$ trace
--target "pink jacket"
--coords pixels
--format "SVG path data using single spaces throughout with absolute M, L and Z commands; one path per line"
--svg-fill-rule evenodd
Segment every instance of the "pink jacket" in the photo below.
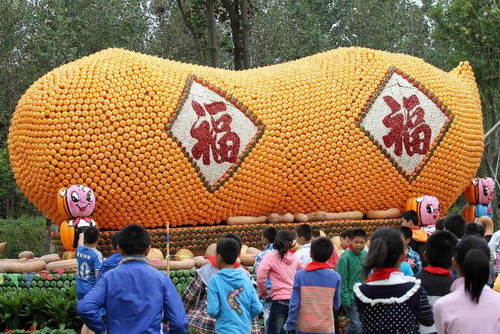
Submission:
M 486 285 L 483 289 L 478 304 L 472 302 L 470 296 L 465 290 L 465 283 L 464 278 L 458 278 L 451 286 L 451 293 L 438 299 L 434 305 L 434 317 L 435 323 L 438 333 L 443 334 L 467 334 L 471 333 L 490 334 L 496 334 L 500 333 L 500 294 L 494 291 Z
M 257 276 L 257 284 L 261 293 L 266 294 L 266 280 L 269 276 L 271 283 L 271 294 L 272 300 L 287 300 L 291 298 L 292 291 L 295 273 L 299 270 L 305 268 L 300 261 L 293 253 L 289 252 L 286 253 L 282 260 L 278 252 L 275 250 L 265 255 L 258 269 Z

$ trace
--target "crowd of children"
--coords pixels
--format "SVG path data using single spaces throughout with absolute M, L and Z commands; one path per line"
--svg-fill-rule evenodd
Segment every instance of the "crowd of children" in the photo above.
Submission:
M 436 231 L 430 235 L 418 227 L 418 216 L 413 210 L 403 213 L 401 228 L 379 228 L 369 237 L 363 229 L 345 230 L 340 235 L 340 247 L 336 248 L 333 242 L 308 224 L 298 225 L 294 232 L 267 227 L 262 232 L 263 251 L 255 257 L 255 282 L 237 260 L 243 244 L 237 235 L 229 233 L 217 242 L 215 256 L 209 258 L 210 263 L 196 270 L 196 274 L 181 298 L 167 275 L 149 266 L 146 256 L 150 248 L 150 234 L 140 225 L 129 225 L 112 237 L 116 253 L 104 261 L 96 246 L 100 236 L 97 228 L 88 227 L 81 235 L 77 252 L 77 284 L 78 312 L 85 325 L 82 332 L 109 333 L 187 333 L 189 328 L 196 333 L 261 333 L 258 317 L 263 313 L 265 333 L 335 333 L 339 333 L 338 311 L 343 308 L 350 321 L 345 334 L 358 333 L 500 333 L 500 294 L 489 287 L 500 270 L 500 232 L 485 237 L 482 225 L 472 223 L 466 224 L 460 215 L 450 215 L 437 222 Z M 493 288 L 500 292 L 500 278 Z

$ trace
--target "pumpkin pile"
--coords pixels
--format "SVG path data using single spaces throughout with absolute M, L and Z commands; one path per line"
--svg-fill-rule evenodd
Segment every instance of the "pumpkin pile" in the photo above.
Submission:
M 36 81 L 21 98 L 14 113 L 8 139 L 12 169 L 20 189 L 52 221 L 60 223 L 65 218 L 58 212 L 54 194 L 61 188 L 73 184 L 86 185 L 94 190 L 97 202 L 94 218 L 102 229 L 117 230 L 131 223 L 139 222 L 147 228 L 164 227 L 168 220 L 172 227 L 219 223 L 233 216 L 257 216 L 278 213 L 338 212 L 398 209 L 403 212 L 407 198 L 429 194 L 438 197 L 445 213 L 475 174 L 483 153 L 483 135 L 480 99 L 471 66 L 464 61 L 448 74 L 414 57 L 362 48 L 342 48 L 283 64 L 237 72 L 174 62 L 120 49 L 108 49 L 57 68 Z
M 170 229 L 170 253 L 174 254 L 181 249 L 185 248 L 197 253 L 204 252 L 206 248 L 215 243 L 227 233 L 235 233 L 239 235 L 245 245 L 252 247 L 261 248 L 261 240 L 262 230 L 267 226 L 274 226 L 278 229 L 286 229 L 291 231 L 295 228 L 296 224 L 292 223 L 276 223 L 278 224 L 240 225 L 236 225 L 205 227 L 195 227 Z M 309 224 L 317 227 L 328 235 L 336 235 L 349 228 L 361 228 L 370 233 L 381 227 L 395 227 L 400 225 L 400 219 L 373 219 L 371 220 L 347 220 L 324 222 L 314 222 Z M 151 246 L 160 250 L 166 255 L 166 233 L 165 229 L 150 229 L 151 242 Z M 113 247 L 111 241 L 111 236 L 116 231 L 101 231 L 101 238 L 98 245 L 98 249 L 102 252 L 104 257 L 109 257 L 113 252 Z M 57 251 L 62 257 L 66 250 L 61 241 L 58 233 L 53 233 L 52 237 Z

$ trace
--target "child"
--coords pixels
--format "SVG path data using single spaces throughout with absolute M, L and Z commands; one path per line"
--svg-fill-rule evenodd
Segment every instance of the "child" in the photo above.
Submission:
M 286 230 L 278 231 L 274 244 L 275 249 L 264 257 L 258 269 L 257 276 L 257 284 L 262 297 L 267 296 L 267 290 L 266 281 L 268 276 L 271 281 L 271 293 L 272 301 L 269 318 L 267 322 L 267 334 L 280 334 L 288 316 L 289 301 L 292 292 L 294 276 L 297 271 L 303 268 L 301 261 L 291 252 L 289 251 L 293 243 L 294 239 L 292 233 Z
M 101 269 L 103 260 L 102 253 L 96 249 L 100 236 L 99 230 L 94 226 L 90 227 L 85 227 L 79 237 L 76 256 L 77 263 L 76 282 L 77 301 L 82 300 L 89 291 L 95 286 L 100 269 Z M 84 334 L 92 333 L 84 323 L 81 332 Z
M 77 250 L 76 257 L 77 262 L 76 283 L 77 300 L 81 300 L 94 286 L 96 283 L 99 270 L 101 269 L 103 260 L 102 253 L 96 249 L 100 237 L 100 233 L 96 226 L 92 226 L 85 229 L 84 233 L 80 234 Z
M 337 264 L 337 271 L 340 275 L 342 280 L 341 285 L 341 296 L 342 304 L 350 320 L 350 323 L 344 334 L 361 333 L 361 323 L 359 319 L 359 315 L 354 300 L 353 286 L 357 283 L 364 281 L 362 275 L 362 267 L 367 253 L 364 249 L 367 242 L 367 235 L 365 231 L 361 229 L 352 230 L 351 242 L 340 258 Z
M 208 287 L 207 300 L 207 312 L 211 317 L 216 318 L 216 322 L 215 327 L 216 333 L 250 333 L 251 329 L 252 319 L 262 312 L 262 305 L 259 300 L 257 294 L 251 281 L 248 277 L 244 276 L 241 270 L 235 269 L 234 266 L 240 252 L 240 248 L 237 242 L 231 238 L 222 238 L 217 242 L 216 251 L 217 262 L 218 266 L 221 270 L 215 275 L 210 278 Z
M 446 216 L 444 220 L 444 229 L 454 234 L 459 240 L 464 236 L 465 232 L 465 225 L 466 225 L 465 221 L 461 215 L 457 214 L 451 214 L 453 215 Z
M 422 287 L 426 290 L 431 306 L 441 297 L 449 293 L 453 280 L 450 271 L 452 267 L 452 259 L 458 239 L 452 233 L 445 231 L 438 231 L 431 235 L 428 239 L 424 256 L 429 265 L 416 275 L 416 279 L 420 279 Z M 420 325 L 420 333 L 424 334 L 433 333 L 437 333 L 435 325 L 429 326 Z
M 402 222 L 401 226 L 409 227 L 412 231 L 412 238 L 409 244 L 409 246 L 419 254 L 422 259 L 425 246 L 425 242 L 426 242 L 428 238 L 428 233 L 424 230 L 419 228 L 418 223 L 419 220 L 417 212 L 413 210 L 407 210 L 402 215 Z
M 500 295 L 486 285 L 489 278 L 489 262 L 490 254 L 489 249 L 485 241 L 475 236 L 468 236 L 459 242 L 455 250 L 453 262 L 458 271 L 460 277 L 451 286 L 451 293 L 441 298 L 435 302 L 434 311 L 436 326 L 438 333 L 477 333 L 486 334 L 500 333 Z
M 112 240 L 112 245 L 115 252 L 113 255 L 103 261 L 101 269 L 98 274 L 97 279 L 98 280 L 103 277 L 103 275 L 109 271 L 117 267 L 120 263 L 123 258 L 119 251 L 118 250 L 118 238 L 119 232 L 112 234 L 111 238 Z
M 405 276 L 398 270 L 405 257 L 402 239 L 397 231 L 391 228 L 380 228 L 371 236 L 371 244 L 364 267 L 364 275 L 368 277 L 365 284 L 357 283 L 354 288 L 355 297 L 361 318 L 363 333 L 419 333 L 419 323 L 429 326 L 434 323 L 432 311 L 432 307 L 429 303 L 425 290 L 420 286 L 420 282 L 413 277 Z
M 265 249 L 258 254 L 257 255 L 255 261 L 254 268 L 254 272 L 257 273 L 259 267 L 262 260 L 265 255 L 273 250 L 273 244 L 277 234 L 276 227 L 266 227 L 263 231 L 262 239 L 262 243 Z M 272 302 L 270 294 L 266 297 L 261 299 L 263 305 L 264 327 L 266 329 L 266 324 L 268 319 L 271 305 Z M 269 279 L 266 280 L 268 294 L 271 290 L 271 283 Z
M 331 270 L 326 262 L 331 256 L 333 252 L 333 244 L 330 239 L 324 237 L 320 237 L 313 240 L 311 244 L 311 256 L 313 261 L 303 270 L 298 271 L 295 276 L 292 295 L 290 300 L 289 315 L 285 327 L 287 331 L 292 332 L 298 331 L 299 334 L 304 333 L 335 333 L 333 310 L 340 308 L 340 283 L 341 279 L 339 274 L 333 270 Z
M 414 275 L 422 270 L 422 263 L 420 255 L 411 248 L 409 244 L 412 238 L 412 230 L 405 226 L 400 226 L 399 230 L 403 237 L 403 241 L 404 249 L 406 257 L 405 261 L 410 265 Z
M 304 266 L 308 265 L 312 261 L 310 255 L 310 249 L 312 237 L 312 227 L 308 224 L 301 224 L 295 228 L 297 243 L 302 247 L 294 253 L 297 256 Z
M 482 238 L 484 238 L 485 232 L 485 228 L 482 224 L 478 224 L 473 222 L 466 224 L 464 235 L 464 236 L 468 236 L 473 235 Z
M 118 242 L 119 249 L 124 258 L 121 265 L 105 275 L 78 305 L 78 313 L 88 327 L 100 334 L 105 331 L 109 334 L 120 333 L 164 333 L 166 329 L 163 323 L 164 317 L 169 323 L 169 333 L 187 333 L 188 329 L 186 314 L 176 290 L 168 275 L 151 267 L 146 257 L 150 249 L 150 236 L 148 231 L 139 225 L 131 224 L 121 230 Z M 105 307 L 106 315 L 106 323 L 101 319 L 98 310 Z
M 211 277 L 217 274 L 220 270 L 216 260 L 216 256 L 212 257 L 209 257 L 210 263 L 203 266 L 197 270 L 194 278 L 188 286 L 183 295 L 182 299 L 187 315 L 190 329 L 193 329 L 196 333 L 203 334 L 215 334 L 215 319 L 211 317 L 207 314 L 207 298 L 208 284 Z M 257 318 L 254 318 L 252 322 L 252 334 L 260 334 L 260 326 Z M 241 252 L 242 243 L 240 238 L 235 233 L 229 233 L 223 236 L 226 238 L 233 238 L 238 244 Z M 250 273 L 241 267 L 239 263 L 235 263 L 234 267 L 241 271 L 245 275 L 250 279 Z
M 340 233 L 341 246 L 343 250 L 346 250 L 348 246 L 349 246 L 351 242 L 352 232 L 354 230 L 352 230 L 348 229 L 350 230 L 345 230 Z

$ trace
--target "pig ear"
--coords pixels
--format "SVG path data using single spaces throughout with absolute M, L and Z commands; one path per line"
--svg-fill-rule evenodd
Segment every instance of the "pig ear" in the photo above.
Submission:
M 420 197 L 419 197 L 415 200 L 419 203 L 422 203 L 424 199 L 424 196 Z
M 477 178 L 473 178 L 475 179 L 471 179 L 473 180 L 471 181 L 474 186 L 477 186 L 479 183 L 479 179 Z

